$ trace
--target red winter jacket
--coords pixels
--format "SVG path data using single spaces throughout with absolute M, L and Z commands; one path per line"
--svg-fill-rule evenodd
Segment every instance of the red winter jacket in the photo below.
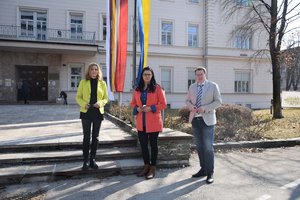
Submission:
M 148 92 L 147 95 L 147 99 L 146 106 L 150 106 L 154 105 L 156 108 L 156 112 L 153 113 L 152 111 L 146 112 L 146 131 L 147 133 L 154 132 L 161 132 L 163 129 L 163 125 L 161 113 L 161 110 L 165 109 L 167 105 L 165 96 L 164 92 L 161 87 L 157 85 L 155 90 L 152 94 L 152 92 Z M 133 94 L 131 104 L 130 104 L 132 108 L 138 107 L 142 107 L 143 106 L 140 98 L 141 96 L 141 92 L 135 90 Z M 139 131 L 143 131 L 143 126 L 142 113 L 138 112 L 136 116 L 136 129 Z

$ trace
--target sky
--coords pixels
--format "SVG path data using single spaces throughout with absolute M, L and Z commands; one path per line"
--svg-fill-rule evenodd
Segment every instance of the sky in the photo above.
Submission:
M 288 40 L 290 38 L 294 38 L 294 39 L 299 41 L 300 37 L 300 5 L 298 5 L 287 17 L 287 19 L 292 16 L 297 15 L 298 15 L 297 19 L 298 20 L 294 21 L 288 25 L 287 31 L 291 30 L 291 31 L 286 34 L 284 38 L 284 40 Z M 290 4 L 288 8 L 288 10 L 290 10 L 296 6 L 296 5 L 300 3 L 300 1 L 298 0 L 289 0 Z M 282 1 L 283 0 L 278 0 L 278 5 L 280 5 Z M 283 49 L 287 48 L 286 47 L 286 44 L 283 44 Z M 293 37 L 291 34 L 291 33 L 295 33 Z M 292 30 L 293 29 L 294 29 L 296 30 Z M 299 32 L 297 33 L 295 32 Z

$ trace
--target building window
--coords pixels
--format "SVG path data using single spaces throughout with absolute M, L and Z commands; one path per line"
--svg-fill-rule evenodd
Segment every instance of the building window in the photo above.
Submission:
M 199 0 L 189 0 L 189 3 L 194 3 L 198 4 L 199 2 Z
M 188 90 L 190 86 L 190 85 L 194 83 L 195 83 L 195 74 L 194 70 L 189 70 L 188 73 Z
M 134 40 L 134 29 L 135 31 L 134 26 L 134 16 L 131 16 L 131 18 L 130 23 L 131 23 L 129 27 L 129 31 L 130 35 L 129 34 L 129 39 L 132 43 Z M 140 43 L 139 28 L 139 21 L 137 16 L 136 21 L 136 43 Z
M 236 73 L 235 71 L 235 76 L 234 87 L 235 93 L 250 93 L 250 79 L 251 73 L 248 71 L 240 72 L 242 71 L 237 71 Z
M 239 34 L 235 36 L 234 41 L 234 46 L 235 48 L 246 49 L 250 49 L 251 47 L 251 37 L 240 34 Z
M 103 64 L 101 64 L 102 68 L 101 70 L 102 72 L 102 76 L 103 80 L 107 83 L 107 69 L 105 65 Z
M 35 38 L 38 40 L 46 40 L 47 26 L 47 13 L 42 11 L 27 11 L 21 10 L 20 15 L 21 37 L 28 37 Z
M 139 30 L 139 22 L 137 17 L 136 22 L 136 43 L 140 43 L 140 39 Z M 134 29 L 134 26 L 133 27 Z
M 189 24 L 188 27 L 188 46 L 191 47 L 198 47 L 198 25 Z
M 172 80 L 171 77 L 171 71 L 172 73 L 171 69 L 166 68 L 162 68 L 164 69 L 161 69 L 161 82 L 162 86 L 164 89 L 164 91 L 170 93 L 171 91 L 171 83 L 172 85 L 171 80 Z
M 162 21 L 161 28 L 161 44 L 164 45 L 172 45 L 172 36 L 173 28 L 173 24 L 172 22 L 168 22 L 164 21 L 163 23 Z
M 107 23 L 106 19 L 107 21 L 106 15 L 102 15 L 102 40 L 106 41 L 104 40 L 106 40 L 107 30 Z
M 83 16 L 84 15 L 80 14 L 71 13 L 70 16 L 70 20 L 71 34 L 71 38 L 74 39 L 82 39 L 83 37 Z
M 71 64 L 70 69 L 70 90 L 77 90 L 77 89 L 82 78 L 82 76 L 83 66 L 79 64 Z
M 250 0 L 236 0 L 236 4 L 239 6 L 246 6 L 244 7 L 249 6 L 252 4 L 250 4 Z

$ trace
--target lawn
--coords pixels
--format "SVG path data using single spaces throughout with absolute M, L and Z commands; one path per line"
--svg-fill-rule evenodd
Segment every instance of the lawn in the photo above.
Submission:
M 300 137 L 300 109 L 292 108 L 294 109 L 283 109 L 283 114 L 284 118 L 280 119 L 273 119 L 269 109 L 261 110 L 254 110 L 253 112 L 254 116 L 256 116 L 260 119 L 259 123 L 262 125 L 267 122 L 268 124 L 265 129 L 260 134 L 261 139 L 265 138 L 266 139 L 282 139 Z M 165 126 L 172 126 L 172 128 L 185 132 L 191 133 L 191 125 L 187 123 L 178 123 L 181 121 L 179 118 L 177 109 L 165 109 L 165 116 L 171 116 L 171 120 L 167 120 Z M 235 141 L 237 139 L 231 138 Z
M 300 109 L 283 109 L 283 114 L 284 118 L 280 119 L 276 119 L 272 120 L 271 124 L 270 129 L 265 131 L 263 134 L 264 137 L 268 139 L 290 138 L 299 137 L 300 137 Z M 272 118 L 272 115 L 270 114 L 270 110 L 258 110 L 253 112 L 256 115 L 262 115 L 267 118 Z

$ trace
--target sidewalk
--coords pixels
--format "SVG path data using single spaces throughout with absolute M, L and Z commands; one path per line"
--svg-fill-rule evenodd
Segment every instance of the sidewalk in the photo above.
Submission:
M 0 105 L 0 146 L 7 145 L 41 144 L 50 143 L 56 144 L 63 143 L 82 143 L 82 133 L 81 122 L 79 118 L 79 108 L 75 105 L 67 105 L 69 106 L 61 105 Z M 103 120 L 100 132 L 99 141 L 118 140 L 124 140 L 132 138 L 129 134 L 123 131 L 114 124 L 107 120 Z

